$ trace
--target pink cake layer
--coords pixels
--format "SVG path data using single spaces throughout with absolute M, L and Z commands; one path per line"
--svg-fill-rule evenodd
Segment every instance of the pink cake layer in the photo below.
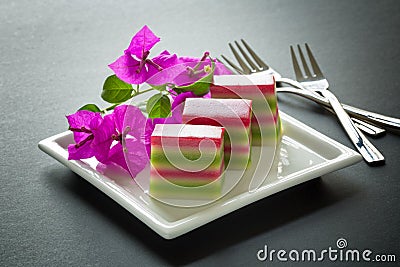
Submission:
M 156 178 L 160 178 L 161 177 L 166 179 L 171 178 L 180 179 L 178 178 L 186 179 L 191 178 L 189 179 L 200 180 L 214 180 L 219 178 L 223 170 L 223 164 L 221 164 L 221 167 L 217 170 L 210 170 L 206 169 L 198 172 L 194 172 L 186 171 L 175 168 L 151 168 L 151 176 Z
M 151 181 L 151 185 L 158 184 L 162 184 L 160 185 L 167 183 L 167 181 L 173 184 L 180 186 L 190 187 L 194 187 L 206 185 L 216 181 L 222 177 L 220 176 L 221 177 L 211 179 L 207 178 L 197 178 L 193 179 L 193 177 L 182 177 L 178 178 L 171 176 L 173 177 L 168 177 L 160 176 L 159 174 L 155 173 L 156 174 L 153 173 L 151 177 L 152 177 Z M 154 188 L 153 191 L 154 193 Z
M 215 170 L 216 169 L 211 169 L 206 168 L 205 170 L 193 172 L 189 171 L 181 170 L 174 167 L 168 166 L 170 167 L 164 167 L 151 165 L 150 175 L 152 182 L 165 179 L 169 181 L 178 185 L 187 186 L 197 186 L 207 184 L 212 182 L 220 178 L 224 170 L 224 162 L 222 157 L 220 160 L 220 165 L 219 169 Z

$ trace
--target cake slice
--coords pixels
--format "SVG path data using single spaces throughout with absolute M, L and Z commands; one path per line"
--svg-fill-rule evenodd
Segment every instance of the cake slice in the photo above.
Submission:
M 257 145 L 268 144 L 272 141 L 278 141 L 282 133 L 282 128 L 279 114 L 277 101 L 275 80 L 273 75 L 263 72 L 250 75 L 232 75 L 214 76 L 214 81 L 210 88 L 212 98 L 222 99 L 220 98 L 238 98 L 249 99 L 253 101 L 252 105 L 253 109 L 252 124 L 252 141 L 253 145 Z
M 213 126 L 174 124 L 157 124 L 151 136 L 151 153 L 150 160 L 151 164 L 150 185 L 150 193 L 154 196 L 158 197 L 175 198 L 205 199 L 218 197 L 221 191 L 224 169 L 224 128 Z
M 198 125 L 207 125 L 222 126 L 226 128 L 225 137 L 225 164 L 230 169 L 245 169 L 248 165 L 250 159 L 251 143 L 251 135 L 250 131 L 251 121 L 251 115 L 252 101 L 245 99 L 215 99 L 193 98 L 186 99 L 182 115 L 182 119 L 183 123 Z

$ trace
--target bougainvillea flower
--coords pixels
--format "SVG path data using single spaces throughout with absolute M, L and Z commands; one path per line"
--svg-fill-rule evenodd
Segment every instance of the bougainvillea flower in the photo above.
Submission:
M 150 84 L 155 85 L 159 85 L 171 82 L 170 76 L 174 74 L 171 71 L 175 69 L 175 72 L 179 70 L 175 67 L 179 62 L 178 58 L 176 54 L 170 54 L 166 49 L 157 56 L 151 59 L 154 64 L 148 64 L 147 67 L 148 68 L 146 81 Z M 161 68 L 157 68 L 154 66 L 160 66 Z
M 101 149 L 107 146 L 109 147 L 112 141 L 110 137 L 106 137 L 107 133 L 103 131 L 101 126 L 104 120 L 99 113 L 83 110 L 75 113 L 66 117 L 70 126 L 70 130 L 73 132 L 75 143 L 68 146 L 68 152 L 69 154 L 68 159 L 72 159 L 76 160 L 89 158 L 94 156 L 99 159 L 103 160 L 107 157 L 108 153 L 108 149 Z M 109 139 L 108 143 L 104 140 Z M 100 147 L 96 146 L 100 144 Z
M 205 58 L 187 57 L 179 57 L 178 59 L 180 64 L 189 63 L 193 63 L 193 62 L 197 63 L 201 61 L 204 61 L 204 63 L 202 63 L 201 68 L 202 68 L 206 65 L 211 65 L 211 61 L 209 57 Z M 230 70 L 226 68 L 224 64 L 223 64 L 217 60 L 215 60 L 215 66 L 214 75 L 229 75 L 233 74 Z
M 132 84 L 141 84 L 147 81 L 148 78 L 152 76 L 157 72 L 176 64 L 177 64 L 178 60 L 176 55 L 170 55 L 167 50 L 152 59 L 148 58 L 151 48 L 161 40 L 145 25 L 132 39 L 128 48 L 124 51 L 124 55 L 120 56 L 117 60 L 108 66 L 113 70 L 117 77 L 126 82 Z
M 169 83 L 175 84 L 177 86 L 186 86 L 192 84 L 196 82 L 205 76 L 207 76 L 211 70 L 212 63 L 208 52 L 205 52 L 202 58 L 188 57 L 182 57 L 178 58 L 177 63 L 171 67 L 163 70 L 147 80 L 147 83 L 154 85 L 157 85 Z M 228 75 L 232 74 L 223 64 L 217 61 L 214 61 L 215 67 L 213 75 Z
M 104 116 L 103 120 L 99 127 L 92 130 L 95 137 L 92 143 L 92 148 L 95 152 L 95 156 L 97 160 L 103 163 L 109 163 L 109 153 L 110 147 L 113 141 L 113 136 L 117 134 L 114 122 L 114 114 L 109 114 Z
M 139 68 L 141 61 L 134 59 L 129 53 L 125 52 L 125 54 L 121 56 L 114 62 L 108 66 L 113 70 L 117 77 L 127 83 L 134 84 L 141 84 L 145 82 L 147 78 L 146 69 L 144 68 Z
M 145 53 L 147 53 L 154 45 L 160 41 L 160 38 L 155 35 L 149 28 L 146 24 L 142 29 L 137 32 L 133 37 L 128 48 L 126 49 L 130 54 L 135 55 L 138 59 L 142 59 L 145 57 Z
M 106 164 L 114 163 L 129 171 L 134 178 L 144 168 L 149 160 L 147 154 L 145 144 L 145 133 L 146 119 L 138 107 L 127 105 L 116 106 L 113 113 L 102 117 L 100 113 L 83 110 L 71 115 L 67 116 L 71 132 L 73 130 L 75 143 L 68 146 L 69 159 L 79 160 L 89 158 L 94 156 L 100 162 Z
M 133 177 L 134 177 L 145 167 L 149 160 L 147 156 L 145 145 L 145 133 L 146 119 L 138 107 L 127 105 L 116 106 L 113 113 L 115 126 L 118 135 L 112 137 L 117 143 L 111 148 L 108 159 L 113 162 L 119 165 L 130 172 Z
M 154 86 L 158 86 L 167 84 L 171 84 L 180 85 L 176 83 L 176 79 L 183 75 L 187 75 L 187 64 L 178 64 L 178 59 L 176 55 L 172 55 L 172 58 L 168 61 L 168 68 L 165 64 L 164 66 L 166 66 L 161 70 L 163 71 L 154 71 L 154 69 L 150 69 L 149 76 L 146 82 L 150 85 Z M 161 55 L 167 52 L 168 51 L 164 51 Z

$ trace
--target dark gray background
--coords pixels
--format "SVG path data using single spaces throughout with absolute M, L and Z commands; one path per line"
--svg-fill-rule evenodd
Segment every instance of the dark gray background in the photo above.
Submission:
M 68 127 L 64 116 L 73 112 L 85 103 L 94 102 L 104 107 L 100 94 L 103 81 L 112 72 L 107 67 L 127 46 L 133 34 L 146 23 L 162 38 L 152 55 L 164 49 L 184 55 L 201 56 L 206 49 L 216 56 L 229 53 L 227 42 L 244 37 L 274 67 L 287 76 L 293 77 L 288 46 L 308 41 L 338 97 L 347 103 L 399 117 L 400 1 L 271 1 L 164 1 L 93 1 L 89 4 L 75 1 L 0 1 L 0 82 L 2 105 L 1 128 L 1 165 L 0 205 L 1 209 L 0 266 L 159 266 L 180 265 L 203 266 L 263 266 L 254 255 L 266 244 L 276 249 L 320 249 L 335 245 L 337 238 L 347 238 L 350 247 L 362 249 L 368 248 L 377 253 L 395 253 L 400 262 L 399 169 L 400 137 L 392 134 L 372 142 L 387 156 L 387 166 L 371 168 L 363 162 L 277 194 L 215 221 L 175 240 L 163 240 L 137 219 L 92 186 L 38 149 L 37 144 L 40 140 L 63 131 Z M 294 96 L 280 96 L 280 109 L 346 145 L 351 145 L 335 118 L 314 104 Z M 325 262 L 326 266 L 345 266 L 341 263 Z M 311 263 L 292 263 L 291 266 L 312 266 Z M 359 266 L 391 266 L 371 263 Z

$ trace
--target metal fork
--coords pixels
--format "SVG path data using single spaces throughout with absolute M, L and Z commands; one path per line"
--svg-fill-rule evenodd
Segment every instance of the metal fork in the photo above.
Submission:
M 241 67 L 239 67 L 223 55 L 220 56 L 239 74 L 250 74 L 258 72 L 265 72 L 273 74 L 278 84 L 283 83 L 293 86 L 291 87 L 281 87 L 277 88 L 277 92 L 290 93 L 304 97 L 324 106 L 329 109 L 331 109 L 330 103 L 324 98 L 313 92 L 305 90 L 304 86 L 294 80 L 282 77 L 278 72 L 267 65 L 253 50 L 242 38 L 241 40 L 248 53 L 248 55 L 244 50 L 236 40 L 235 43 L 238 48 L 245 59 L 242 58 L 232 44 L 228 43 L 232 52 Z M 351 116 L 364 120 L 355 122 L 359 127 L 370 134 L 375 136 L 382 135 L 385 131 L 382 129 L 366 122 L 368 121 L 381 126 L 398 131 L 400 130 L 400 119 L 391 117 L 343 104 L 342 105 L 343 107 Z M 252 59 L 248 56 L 249 53 Z
M 308 44 L 305 44 L 306 49 L 311 66 L 309 66 L 305 58 L 300 45 L 297 45 L 299 56 L 303 66 L 304 76 L 300 67 L 296 55 L 292 46 L 290 48 L 294 71 L 296 76 L 296 80 L 300 82 L 307 89 L 318 93 L 329 101 L 339 120 L 353 144 L 363 157 L 368 164 L 379 164 L 384 162 L 384 157 L 361 132 L 353 123 L 349 116 L 343 108 L 336 96 L 328 90 L 329 84 L 322 72 L 314 57 Z M 311 67 L 313 72 L 311 74 Z
M 241 67 L 240 68 L 222 54 L 221 57 L 233 68 L 240 74 L 251 74 L 259 72 L 265 72 L 274 75 L 277 82 L 282 83 L 282 82 L 293 86 L 293 88 L 284 87 L 276 89 L 279 92 L 291 93 L 303 96 L 320 104 L 333 113 L 335 112 L 332 110 L 328 101 L 311 91 L 303 90 L 307 88 L 305 88 L 298 82 L 292 79 L 284 78 L 275 70 L 270 67 L 263 61 L 259 57 L 243 39 L 241 39 L 244 46 L 255 62 L 252 61 L 242 47 L 241 47 L 236 40 L 235 43 L 245 60 L 244 61 L 230 42 L 229 46 L 236 59 Z M 353 121 L 357 127 L 366 133 L 372 136 L 377 137 L 385 134 L 385 130 L 379 127 L 370 124 L 370 123 L 359 120 L 353 119 Z
M 271 68 L 264 62 L 257 55 L 249 46 L 243 39 L 242 41 L 244 45 L 253 59 L 257 64 L 256 66 L 252 60 L 251 60 L 237 42 L 235 42 L 240 51 L 247 62 L 248 62 L 249 66 L 247 66 L 245 62 L 231 44 L 229 45 L 235 57 L 241 66 L 243 68 L 240 68 L 224 56 L 222 54 L 222 58 L 233 68 L 239 73 L 244 74 L 250 74 L 258 72 L 268 72 L 274 75 L 277 82 L 287 83 L 291 85 L 302 89 L 291 88 L 285 88 L 283 92 L 288 92 L 297 94 L 303 96 L 316 102 L 322 104 L 326 107 L 331 108 L 331 105 L 328 99 L 319 95 L 313 91 L 303 90 L 306 89 L 303 85 L 296 81 L 289 79 L 280 77 L 282 76 Z M 400 120 L 395 118 L 391 118 L 383 115 L 372 113 L 375 116 L 382 116 L 391 120 L 386 120 L 388 125 L 396 129 L 400 129 Z M 371 163 L 380 163 L 384 162 L 383 156 L 378 151 L 378 155 L 376 158 L 376 162 L 374 157 L 369 157 L 368 160 L 372 160 Z M 363 114 L 359 117 L 366 119 L 375 120 L 370 118 L 370 112 L 362 110 L 361 109 L 361 113 L 364 112 L 368 113 L 368 115 Z M 362 134 L 358 129 L 354 129 L 358 137 L 360 133 L 364 138 L 361 140 L 365 140 L 370 144 L 368 140 Z M 390 124 L 392 123 L 391 119 L 396 120 L 393 126 Z M 277 88 L 277 92 L 282 92 L 279 90 L 284 88 Z M 372 144 L 367 148 L 373 148 Z M 373 155 L 372 151 L 367 150 Z M 380 159 L 379 154 L 383 157 Z M 354 114 L 358 114 L 356 111 Z M 349 107 L 355 109 L 357 108 Z M 349 116 L 346 114 L 347 118 Z

